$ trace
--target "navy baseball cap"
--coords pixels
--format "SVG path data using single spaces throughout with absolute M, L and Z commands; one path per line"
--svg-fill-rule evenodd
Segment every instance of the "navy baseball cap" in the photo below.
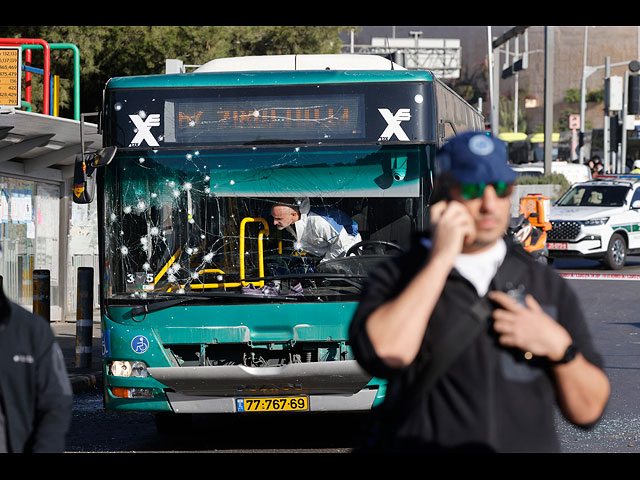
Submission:
M 516 180 L 517 175 L 507 163 L 507 150 L 504 142 L 487 133 L 474 131 L 462 133 L 452 138 L 439 149 L 436 156 L 438 174 L 447 172 L 458 182 L 466 184 L 491 183 L 501 182 L 512 183 Z

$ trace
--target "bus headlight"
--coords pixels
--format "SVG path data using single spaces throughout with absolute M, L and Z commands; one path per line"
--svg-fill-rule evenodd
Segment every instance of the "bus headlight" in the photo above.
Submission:
M 114 376 L 125 377 L 147 377 L 148 375 L 147 367 L 145 363 L 140 361 L 112 361 L 109 365 L 109 373 Z

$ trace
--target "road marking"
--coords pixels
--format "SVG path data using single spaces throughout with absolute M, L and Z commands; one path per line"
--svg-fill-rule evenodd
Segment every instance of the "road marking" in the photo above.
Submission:
M 640 280 L 640 274 L 624 274 L 602 273 L 560 273 L 558 274 L 564 278 L 571 279 L 603 280 L 619 280 L 636 281 Z

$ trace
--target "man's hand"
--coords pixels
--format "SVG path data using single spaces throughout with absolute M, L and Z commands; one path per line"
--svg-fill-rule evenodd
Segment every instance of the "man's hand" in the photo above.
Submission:
M 494 330 L 499 334 L 499 341 L 503 346 L 514 347 L 538 356 L 545 356 L 553 361 L 560 360 L 572 340 L 568 332 L 557 322 L 543 311 L 535 299 L 530 295 L 526 295 L 524 306 L 504 292 L 489 292 L 489 298 L 494 301 L 501 307 L 494 311 Z M 553 367 L 559 406 L 567 419 L 578 425 L 590 425 L 601 416 L 610 395 L 610 383 L 604 371 L 587 361 L 583 355 L 579 354 L 571 362 L 557 365 Z
M 507 347 L 515 347 L 534 355 L 546 357 L 553 361 L 560 360 L 568 347 L 572 342 L 570 335 L 560 324 L 544 312 L 536 300 L 530 294 L 525 297 L 525 306 L 521 305 L 518 301 L 506 293 L 497 291 L 489 292 L 489 298 L 501 307 L 496 309 L 493 314 L 494 322 L 494 329 L 498 335 L 500 344 Z
M 430 210 L 431 214 L 431 222 L 434 228 L 432 257 L 443 254 L 455 261 L 456 255 L 460 254 L 465 245 L 470 245 L 474 242 L 476 234 L 475 223 L 467 208 L 460 202 L 456 201 L 440 201 L 431 206 Z

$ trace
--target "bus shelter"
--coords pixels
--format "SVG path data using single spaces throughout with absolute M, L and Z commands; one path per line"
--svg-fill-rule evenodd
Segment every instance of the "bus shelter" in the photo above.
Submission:
M 62 320 L 76 313 L 76 267 L 91 266 L 97 273 L 97 230 L 94 205 L 77 205 L 71 201 L 73 172 L 75 157 L 81 150 L 79 121 L 9 108 L 0 109 L 0 245 L 2 249 L 0 260 L 0 273 L 5 294 L 12 300 L 30 310 L 33 304 L 33 270 L 45 270 L 49 272 L 51 320 Z M 102 141 L 95 124 L 85 124 L 84 145 L 92 150 L 101 148 Z M 96 291 L 98 282 L 94 280 Z

